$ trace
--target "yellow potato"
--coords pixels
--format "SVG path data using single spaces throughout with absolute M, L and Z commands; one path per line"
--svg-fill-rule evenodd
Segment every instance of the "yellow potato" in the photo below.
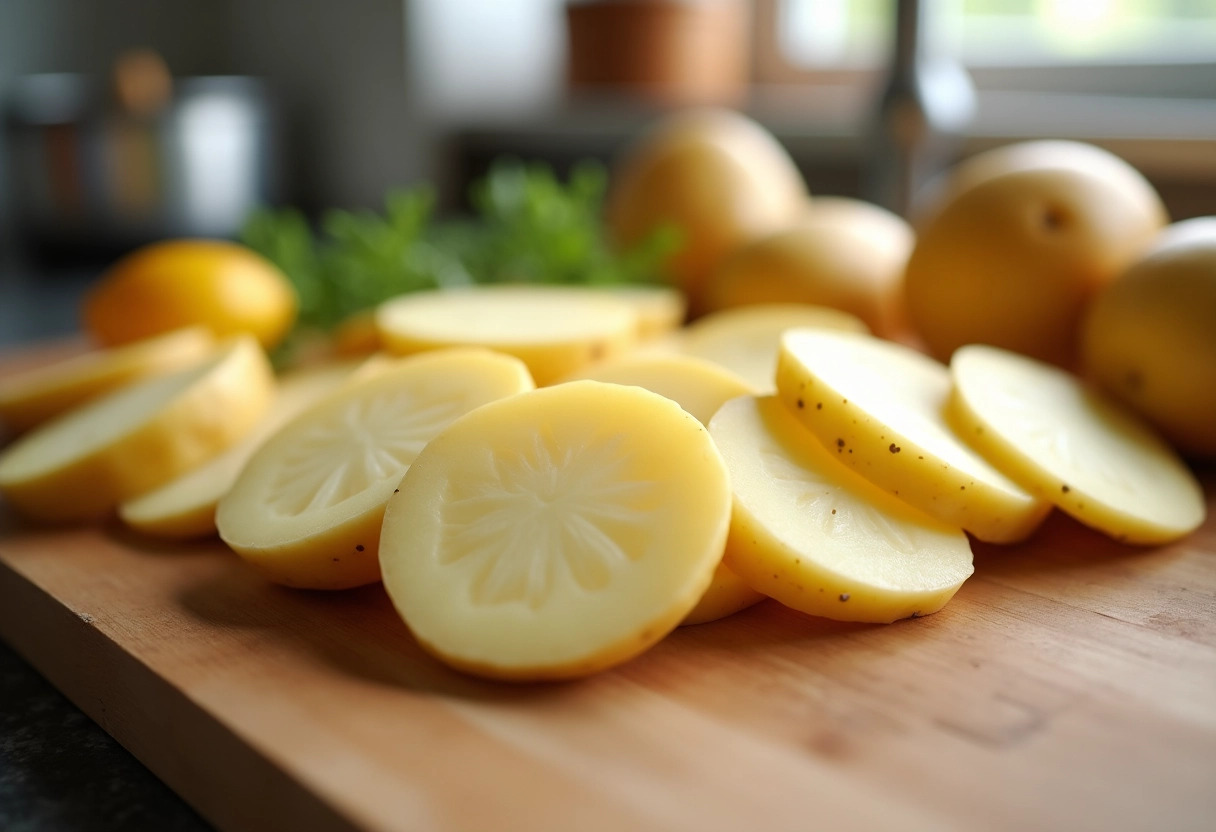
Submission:
M 577 286 L 561 287 L 570 292 L 605 296 L 623 301 L 633 308 L 637 315 L 639 341 L 643 343 L 661 338 L 679 329 L 687 312 L 687 302 L 683 292 L 669 286 L 638 284 L 632 285 Z M 555 291 L 560 287 L 550 287 Z
M 1204 495 L 1198 482 L 1172 450 L 1143 422 L 1064 371 L 1007 351 L 976 345 L 958 350 L 951 364 L 955 390 L 950 403 L 950 416 L 960 433 L 1007 473 L 1078 520 L 1124 542 L 1154 544 L 1174 540 L 1200 527 L 1205 515 Z
M 222 540 L 269 579 L 287 586 L 316 589 L 345 589 L 379 580 L 378 545 L 385 503 L 402 476 L 426 443 L 454 420 L 483 404 L 530 389 L 533 384 L 524 365 L 513 357 L 478 349 L 455 349 L 412 357 L 329 396 L 291 421 L 256 451 L 216 509 L 216 525 Z
M 933 353 L 944 360 L 958 347 L 970 343 L 988 343 L 1069 367 L 1076 362 L 1078 327 L 1091 298 L 1142 252 L 1160 228 L 1162 218 L 1106 180 L 1086 170 L 1056 169 L 1011 171 L 963 192 L 922 228 L 907 267 L 904 284 L 910 320 Z
M 726 401 L 751 392 L 751 387 L 744 380 L 715 364 L 689 356 L 632 356 L 601 364 L 580 373 L 576 377 L 609 383 L 640 386 L 674 401 L 703 424 L 707 425 L 714 414 Z M 696 606 L 684 620 L 683 624 L 700 624 L 723 618 L 759 602 L 764 596 L 754 590 L 724 564 L 719 564 L 712 582 Z
M 180 239 L 168 240 L 145 246 L 117 261 L 90 290 L 84 300 L 82 315 L 85 330 L 99 343 L 108 346 L 123 344 L 193 325 L 202 325 L 221 337 L 245 333 L 253 334 L 267 350 L 284 339 L 296 321 L 299 300 L 290 281 L 274 264 L 244 246 L 220 240 Z
M 734 509 L 726 553 L 728 565 L 758 590 L 797 610 L 838 620 L 883 623 L 938 611 L 972 573 L 972 552 L 962 530 L 928 517 L 849 470 L 815 440 L 775 397 L 756 398 L 748 396 L 727 402 L 710 422 L 710 433 L 727 463 L 734 495 Z
M 949 525 L 960 526 L 986 542 L 1007 543 L 1023 540 L 1035 530 L 1050 510 L 1050 504 L 1031 495 L 964 444 L 947 425 L 943 413 L 951 387 L 949 371 L 941 364 L 906 347 L 864 335 L 806 329 L 787 332 L 783 339 L 777 374 L 778 395 L 790 411 L 839 461 L 886 491 Z
M 22 512 L 41 520 L 74 521 L 97 519 L 111 512 L 120 503 L 157 487 L 218 454 L 247 434 L 266 410 L 273 395 L 274 381 L 269 362 L 255 339 L 247 335 L 228 340 L 215 354 L 189 367 L 130 385 L 26 434 L 0 456 L 0 492 Z
M 1067 170 L 1084 172 L 1105 182 L 1107 186 L 1119 192 L 1121 200 L 1131 205 L 1138 205 L 1143 215 L 1152 218 L 1152 223 L 1159 227 L 1168 222 L 1168 215 L 1159 195 L 1143 175 L 1124 160 L 1109 151 L 1088 143 L 1059 140 L 1036 140 L 1005 145 L 971 156 L 927 185 L 917 197 L 915 225 L 921 229 L 948 204 L 975 187 L 1009 172 L 1037 170 Z
M 720 260 L 742 244 L 789 225 L 799 215 L 807 194 L 803 178 L 784 149 L 767 130 L 739 113 L 722 110 L 697 110 L 678 113 L 656 126 L 628 151 L 616 167 L 607 209 L 607 223 L 617 242 L 631 246 L 666 224 L 680 229 L 683 245 L 667 265 L 672 282 L 690 295 L 695 306 L 700 286 Z
M 864 333 L 869 331 L 861 320 L 847 313 L 823 307 L 800 304 L 764 304 L 719 311 L 702 317 L 685 329 L 679 347 L 687 354 L 713 362 L 731 371 L 748 382 L 756 392 L 770 392 L 775 389 L 774 378 L 781 334 L 791 328 L 812 327 Z
M 214 341 L 206 329 L 194 326 L 116 348 L 90 352 L 0 380 L 0 421 L 15 431 L 24 431 L 137 380 L 179 369 L 202 359 L 214 348 Z
M 672 400 L 705 425 L 719 407 L 729 399 L 751 392 L 751 386 L 742 378 L 714 363 L 691 356 L 675 354 L 631 354 L 586 368 L 565 379 L 570 381 L 587 379 L 608 383 L 640 386 Z
M 763 303 L 800 303 L 820 305 L 845 311 L 860 318 L 875 333 L 889 337 L 903 330 L 902 276 L 915 238 L 906 222 L 890 212 L 856 199 L 815 198 L 802 218 L 796 224 L 741 248 L 726 259 L 710 277 L 702 293 L 705 308 L 711 310 Z
M 1216 459 L 1216 216 L 1179 222 L 1162 233 L 1148 253 L 1098 296 L 1088 314 L 1083 331 L 1082 354 L 1085 370 L 1107 391 L 1152 423 L 1182 453 Z
M 122 503 L 118 508 L 119 517 L 129 526 L 145 534 L 170 539 L 184 539 L 212 535 L 216 532 L 215 515 L 217 503 L 231 487 L 242 469 L 257 448 L 294 416 L 348 380 L 359 366 L 359 362 L 335 362 L 330 364 L 292 371 L 280 378 L 268 412 L 242 440 L 208 462 L 157 488 Z
M 721 557 L 730 517 L 730 488 L 724 463 L 703 426 L 673 402 L 641 388 L 577 380 L 484 406 L 456 422 L 426 446 L 403 479 L 385 514 L 380 555 L 385 589 L 421 646 L 456 668 L 490 677 L 523 680 L 586 676 L 634 657 L 664 637 L 690 612 L 704 592 Z
M 513 355 L 524 362 L 538 385 L 550 384 L 591 363 L 624 352 L 636 343 L 638 336 L 638 314 L 627 301 L 599 293 L 577 292 L 565 287 L 499 285 L 464 289 L 419 292 L 404 295 L 381 304 L 377 312 L 377 323 L 387 351 L 404 355 L 456 346 L 482 347 Z

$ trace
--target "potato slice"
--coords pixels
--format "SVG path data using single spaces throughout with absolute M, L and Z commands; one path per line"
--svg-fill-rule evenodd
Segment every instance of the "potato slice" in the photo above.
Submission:
M 293 417 L 350 378 L 362 362 L 336 362 L 293 371 L 281 377 L 269 411 L 248 435 L 217 457 L 154 490 L 122 503 L 118 508 L 119 517 L 129 526 L 148 535 L 173 539 L 203 537 L 216 533 L 215 515 L 217 503 L 231 487 L 243 467 L 258 447 Z
M 640 386 L 673 400 L 704 425 L 726 400 L 751 392 L 750 385 L 737 375 L 714 363 L 687 355 L 650 353 L 646 354 L 632 354 L 585 368 L 567 378 L 568 381 L 587 379 L 616 384 Z
M 803 304 L 763 304 L 720 311 L 703 317 L 686 328 L 681 347 L 688 354 L 711 361 L 730 370 L 750 383 L 756 392 L 767 393 L 775 390 L 774 378 L 781 334 L 789 328 L 812 327 L 865 333 L 869 330 L 862 321 L 851 314 L 838 310 Z
M 663 286 L 639 285 L 635 286 L 617 286 L 605 287 L 604 291 L 617 298 L 630 304 L 638 315 L 638 332 L 640 340 L 648 340 L 659 337 L 676 330 L 683 324 L 687 311 L 687 300 L 683 293 L 674 288 Z
M 493 349 L 518 357 L 526 364 L 538 385 L 553 383 L 584 365 L 626 351 L 638 338 L 638 316 L 628 302 L 599 293 L 575 292 L 563 287 L 493 286 L 464 289 L 412 293 L 386 302 L 377 310 L 377 321 L 385 347 L 391 352 L 409 354 L 446 347 L 467 345 Z
M 973 345 L 958 349 L 950 363 L 955 386 L 948 413 L 960 431 L 995 464 L 1076 519 L 1121 541 L 1144 544 L 1162 543 L 1182 537 L 1200 526 L 1205 516 L 1204 497 L 1199 483 L 1178 456 L 1143 422 L 1111 400 L 1082 385 L 1073 375 L 1031 359 L 993 347 Z
M 214 341 L 209 331 L 200 327 L 192 327 L 108 350 L 97 350 L 6 378 L 0 384 L 0 420 L 16 432 L 24 431 L 137 380 L 179 369 L 204 359 L 214 348 Z
M 597 365 L 579 375 L 584 378 L 610 383 L 639 386 L 671 399 L 705 426 L 725 401 L 751 392 L 750 386 L 740 378 L 715 364 L 688 356 L 633 356 Z M 705 623 L 725 617 L 755 604 L 765 598 L 730 570 L 724 563 L 720 563 L 709 587 L 696 606 L 685 619 L 684 624 Z
M 952 385 L 947 367 L 905 346 L 862 335 L 809 330 L 791 331 L 784 336 L 777 374 L 779 396 L 793 414 L 842 462 L 887 491 L 944 522 L 964 528 L 983 541 L 1008 544 L 1029 537 L 1050 510 L 1050 503 L 1036 498 L 965 445 L 947 426 L 943 412 Z
M 703 426 L 672 401 L 640 388 L 578 380 L 487 405 L 452 424 L 423 450 L 391 499 L 384 520 L 381 555 L 385 586 L 397 609 L 422 646 L 455 667 L 489 677 L 513 679 L 554 679 L 584 676 L 629 659 L 657 642 L 686 616 L 705 591 L 721 556 L 730 516 L 730 492 L 725 465 Z
M 525 366 L 515 358 L 485 350 L 457 349 L 416 356 L 324 399 L 289 423 L 256 451 L 217 508 L 216 523 L 221 539 L 272 581 L 298 588 L 343 589 L 379 580 L 378 545 L 385 503 L 406 470 L 426 443 L 456 418 L 488 402 L 533 388 Z
M 648 341 L 678 330 L 683 323 L 687 312 L 687 299 L 680 290 L 667 286 L 645 284 L 625 285 L 608 285 L 543 287 L 543 291 L 552 292 L 564 290 L 572 292 L 605 297 L 625 302 L 634 310 L 638 318 L 638 336 L 641 341 Z
M 18 440 L 0 459 L 0 490 L 22 512 L 43 520 L 76 521 L 99 518 L 113 510 L 119 503 L 157 487 L 223 451 L 251 430 L 270 404 L 274 387 L 273 374 L 265 355 L 252 335 L 231 339 L 211 357 L 188 368 L 133 384 L 49 423 Z
M 882 623 L 937 612 L 973 572 L 971 546 L 961 530 L 925 515 L 852 472 L 808 434 L 777 398 L 746 396 L 727 402 L 710 422 L 710 433 L 727 463 L 735 496 L 725 562 L 754 587 L 793 609 L 838 620 Z

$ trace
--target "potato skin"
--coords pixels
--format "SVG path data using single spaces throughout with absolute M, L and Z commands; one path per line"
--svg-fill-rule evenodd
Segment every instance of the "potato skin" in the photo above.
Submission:
M 702 298 L 705 309 L 712 311 L 746 305 L 777 303 L 802 303 L 832 307 L 859 317 L 874 332 L 891 338 L 898 333 L 903 319 L 901 289 L 904 268 L 913 243 L 911 231 L 894 223 L 902 222 L 892 215 L 892 228 L 867 228 L 867 218 L 859 211 L 851 220 L 831 216 L 822 221 L 811 215 L 794 226 L 748 244 L 726 259 L 706 282 Z
M 922 230 L 908 263 L 905 279 L 906 302 L 912 323 L 934 355 L 945 361 L 962 344 L 982 343 L 1004 348 L 1065 367 L 1075 367 L 1078 331 L 1085 311 L 1095 294 L 1114 279 L 1143 251 L 1157 232 L 1162 217 L 1087 171 L 1053 169 L 1010 172 L 975 186 L 950 203 Z
M 935 214 L 964 193 L 1003 174 L 1018 171 L 1058 169 L 1085 172 L 1104 181 L 1108 187 L 1122 192 L 1122 198 L 1130 204 L 1138 204 L 1146 216 L 1153 217 L 1158 227 L 1168 223 L 1168 214 L 1159 195 L 1143 175 L 1120 157 L 1098 146 L 1082 142 L 1062 140 L 1036 140 L 1007 144 L 970 156 L 925 187 L 918 195 L 913 224 L 919 229 L 927 225 Z
M 613 188 L 609 196 L 606 219 L 613 237 L 620 245 L 633 245 L 663 226 L 676 226 L 682 234 L 682 246 L 665 265 L 671 283 L 687 292 L 695 309 L 702 283 L 722 259 L 743 244 L 786 227 L 797 218 L 807 198 L 806 185 L 788 153 L 768 131 L 747 117 L 729 110 L 705 109 L 681 112 L 661 122 L 628 149 L 616 167 Z
M 1216 217 L 1205 217 L 1176 224 L 1163 233 L 1152 249 L 1098 296 L 1085 322 L 1082 343 L 1083 367 L 1103 388 L 1151 422 L 1183 454 L 1216 460 Z

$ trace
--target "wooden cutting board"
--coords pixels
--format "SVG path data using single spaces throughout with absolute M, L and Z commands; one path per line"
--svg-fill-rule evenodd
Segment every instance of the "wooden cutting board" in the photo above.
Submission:
M 266 584 L 215 541 L 186 545 L 154 544 L 114 526 L 61 530 L 28 526 L 0 505 L 0 636 L 217 826 L 227 830 L 677 830 L 681 829 L 970 830 L 1212 830 L 1216 824 L 1216 471 L 1203 474 L 1210 516 L 1204 529 L 1176 545 L 1153 549 L 1120 546 L 1057 514 L 1030 543 L 1009 549 L 976 544 L 976 574 L 940 614 L 887 626 L 840 624 L 803 616 L 769 602 L 722 622 L 679 630 L 644 656 L 612 672 L 578 683 L 530 687 L 482 682 L 447 670 L 420 652 L 379 587 L 330 594 L 293 591 Z

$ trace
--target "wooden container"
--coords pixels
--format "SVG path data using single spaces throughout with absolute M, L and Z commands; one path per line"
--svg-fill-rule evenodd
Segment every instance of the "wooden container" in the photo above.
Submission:
M 625 93 L 662 105 L 736 103 L 745 97 L 749 72 L 749 5 L 741 0 L 595 0 L 567 4 L 566 13 L 569 38 L 568 80 L 572 92 Z

